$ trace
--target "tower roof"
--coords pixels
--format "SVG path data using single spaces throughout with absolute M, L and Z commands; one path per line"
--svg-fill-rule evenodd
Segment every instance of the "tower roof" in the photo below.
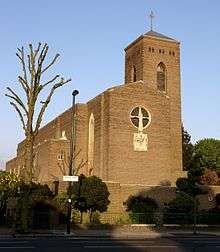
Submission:
M 162 40 L 175 43 L 179 44 L 180 42 L 174 39 L 160 33 L 156 32 L 152 30 L 151 30 L 147 32 L 138 37 L 138 38 L 131 43 L 124 49 L 125 51 L 140 40 L 141 39 L 144 37 L 149 38 L 153 38 Z
M 154 37 L 167 40 L 173 41 L 177 42 L 178 41 L 174 39 L 164 35 L 160 33 L 156 32 L 152 30 L 149 31 L 143 35 L 149 37 Z

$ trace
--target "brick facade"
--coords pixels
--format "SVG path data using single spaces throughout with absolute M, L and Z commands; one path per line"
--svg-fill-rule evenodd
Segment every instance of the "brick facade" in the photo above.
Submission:
M 76 150 L 77 156 L 74 162 L 76 168 L 88 159 L 88 151 L 89 119 L 92 112 L 94 116 L 94 144 L 93 169 L 92 174 L 96 175 L 107 181 L 110 189 L 114 188 L 115 195 L 119 195 L 117 189 L 123 187 L 123 197 L 119 197 L 121 203 L 127 196 L 141 187 L 145 188 L 155 186 L 157 187 L 165 183 L 174 184 L 177 178 L 184 175 L 182 168 L 181 105 L 180 92 L 180 55 L 179 42 L 157 34 L 149 35 L 148 33 L 138 38 L 125 49 L 125 84 L 111 88 L 84 104 L 76 104 Z M 43 183 L 57 181 L 62 181 L 62 176 L 68 174 L 68 162 L 71 127 L 71 109 L 69 109 L 40 129 L 35 144 L 36 155 L 35 166 L 36 180 Z M 148 151 L 134 151 L 133 142 L 133 135 L 138 131 L 130 121 L 130 112 L 137 106 L 142 106 L 150 112 L 152 120 L 148 128 L 142 131 L 148 136 Z M 22 158 L 24 147 L 24 142 L 18 144 L 17 157 L 7 163 L 7 169 L 22 174 Z M 162 61 L 166 68 L 166 92 L 160 92 L 157 87 L 157 66 Z M 89 175 L 88 163 L 77 172 Z M 111 205 L 118 205 L 116 197 L 112 195 L 113 199 Z M 132 67 L 135 67 L 136 80 L 133 79 Z M 58 160 L 61 153 L 64 153 L 63 160 Z M 60 137 L 65 130 L 66 139 Z

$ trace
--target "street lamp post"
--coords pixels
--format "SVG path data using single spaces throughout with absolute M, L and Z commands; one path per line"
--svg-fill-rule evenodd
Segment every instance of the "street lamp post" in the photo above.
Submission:
M 75 171 L 74 162 L 75 149 L 76 131 L 75 123 L 76 115 L 75 110 L 76 112 L 75 105 L 76 95 L 80 94 L 78 90 L 74 90 L 72 93 L 72 103 L 71 124 L 71 128 L 70 147 L 70 152 L 69 171 L 69 176 L 71 176 L 73 175 Z M 69 193 L 68 204 L 67 223 L 67 234 L 70 234 L 71 218 L 71 182 L 69 182 Z
M 76 136 L 75 138 L 76 129 L 75 124 L 76 123 L 75 119 L 76 115 L 75 111 L 76 111 L 75 107 L 75 103 L 76 95 L 80 94 L 78 90 L 74 90 L 72 93 L 72 105 L 71 122 L 71 133 L 70 150 L 70 159 L 69 170 L 69 174 L 70 176 L 74 174 L 74 168 L 75 168 L 73 164 L 74 163 L 75 145 Z
M 69 198 L 68 201 L 68 211 L 67 209 L 68 213 L 67 211 L 68 218 L 67 223 L 67 234 L 70 234 L 71 218 L 71 198 Z

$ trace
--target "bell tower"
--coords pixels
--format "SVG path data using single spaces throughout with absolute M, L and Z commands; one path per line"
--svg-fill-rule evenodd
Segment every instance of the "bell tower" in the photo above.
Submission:
M 181 103 L 180 80 L 180 43 L 176 40 L 154 31 L 150 29 L 150 31 L 142 35 L 125 48 L 125 85 L 137 82 L 137 85 L 142 85 L 151 90 L 152 90 L 159 99 L 165 98 L 169 103 L 170 138 L 170 142 L 172 147 L 171 153 L 172 167 L 173 165 L 172 171 L 175 172 L 182 170 L 182 150 L 181 115 Z
M 134 82 L 141 80 L 146 84 L 151 87 L 155 89 L 169 93 L 170 89 L 173 88 L 171 83 L 175 78 L 175 87 L 179 86 L 180 74 L 180 61 L 179 42 L 173 39 L 161 34 L 154 31 L 150 31 L 142 35 L 129 45 L 125 49 L 125 83 L 129 83 Z

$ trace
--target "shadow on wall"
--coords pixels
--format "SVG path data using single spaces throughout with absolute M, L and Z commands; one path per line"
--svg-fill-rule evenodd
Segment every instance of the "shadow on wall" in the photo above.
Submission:
M 144 188 L 143 186 L 137 190 L 133 190 L 126 191 L 127 188 L 125 188 L 125 195 L 123 189 L 123 184 L 120 188 L 121 193 L 122 192 L 124 197 L 122 198 L 115 193 L 119 200 L 113 205 L 121 204 L 127 200 L 129 196 L 133 195 L 143 197 L 141 198 L 148 197 L 156 201 L 158 208 L 154 211 L 156 220 L 152 219 L 152 214 L 149 214 L 149 218 L 146 217 L 146 210 L 142 210 L 140 213 L 137 209 L 134 213 L 130 211 L 125 212 L 126 205 L 122 206 L 125 211 L 116 211 L 121 208 L 118 207 L 114 212 L 114 207 L 110 206 L 110 211 L 103 213 L 99 216 L 97 215 L 95 216 L 96 220 L 93 221 L 94 224 L 105 223 L 121 225 L 124 224 L 131 224 L 146 223 L 151 224 L 155 222 L 160 226 L 164 221 L 163 216 L 166 208 L 168 207 L 168 203 L 176 198 L 176 188 L 169 186 L 169 181 L 162 181 L 159 186 Z M 198 209 L 201 213 L 198 219 L 201 222 L 207 222 L 207 218 L 201 215 L 203 214 L 207 216 L 212 213 L 218 213 L 218 209 L 214 207 L 216 206 L 215 195 L 220 192 L 220 186 L 202 186 L 207 190 L 207 194 L 198 197 L 200 202 Z M 186 208 L 178 210 L 178 213 L 173 211 L 169 214 L 175 221 L 167 224 L 177 224 L 177 220 L 180 219 L 182 214 L 189 215 L 192 210 L 191 206 L 185 205 Z M 174 217 L 179 214 L 179 219 Z M 111 190 L 111 194 L 113 194 L 115 190 Z M 183 218 L 181 224 L 183 224 L 184 220 Z M 113 202 L 112 198 L 109 199 Z M 169 217 L 166 221 L 168 221 Z M 187 217 L 184 218 L 187 219 Z M 193 217 L 190 218 L 193 219 Z
M 109 226 L 109 232 L 110 237 L 114 237 L 116 233 L 121 231 L 119 230 L 128 231 L 134 234 L 140 235 L 144 233 L 145 234 L 158 233 L 158 235 L 162 232 L 174 232 L 171 237 L 167 238 L 166 237 L 167 247 L 163 245 L 167 252 L 172 246 L 172 249 L 178 248 L 182 251 L 189 251 L 189 249 L 195 249 L 199 248 L 200 244 L 196 243 L 186 244 L 185 240 L 182 239 L 183 236 L 187 236 L 191 239 L 197 239 L 193 236 L 193 229 L 192 222 L 185 222 L 183 226 L 179 225 L 169 225 L 163 226 L 163 214 L 166 207 L 166 203 L 170 202 L 173 199 L 175 199 L 176 193 L 175 188 L 170 188 L 166 185 L 167 186 L 160 186 L 152 188 L 148 190 L 142 190 L 136 194 L 137 198 L 145 198 L 147 197 L 156 200 L 160 199 L 160 201 L 157 201 L 158 205 L 158 208 L 155 216 L 153 212 L 151 212 L 151 216 L 145 214 L 137 216 L 133 213 L 129 216 L 131 220 L 131 223 L 156 223 L 156 225 L 145 225 L 147 226 L 139 225 L 121 225 Z M 197 222 L 200 224 L 220 224 L 220 196 L 215 199 L 215 196 L 218 191 L 220 191 L 220 187 L 206 186 L 202 186 L 207 192 L 206 194 L 199 196 L 200 204 L 199 210 L 201 213 L 197 215 Z M 127 251 L 147 251 L 144 249 L 158 249 L 157 246 L 158 244 L 160 248 L 160 243 L 162 240 L 159 236 L 158 238 L 148 238 L 147 243 L 141 242 L 138 243 L 136 248 L 132 248 L 127 241 L 114 243 L 115 248 L 123 248 Z M 202 231 L 211 231 L 210 228 L 206 229 L 200 229 L 197 226 L 197 237 L 209 238 L 214 239 L 218 237 L 216 235 L 198 234 Z M 167 191 L 170 191 L 170 189 L 174 190 L 171 198 L 167 195 Z M 218 211 L 218 215 L 214 216 L 214 220 L 208 217 L 213 216 L 213 211 Z M 181 231 L 187 231 L 190 233 L 181 233 Z M 187 211 L 185 214 L 191 215 Z M 117 224 L 124 224 L 122 220 L 122 222 Z M 171 214 L 175 216 L 175 213 L 171 213 Z M 155 217 L 159 217 L 156 221 Z M 218 222 L 216 222 L 216 218 L 218 218 Z M 179 233 L 175 233 L 178 229 Z M 162 213 L 161 215 L 156 214 L 158 213 Z
M 73 225 L 72 229 L 75 234 L 84 235 L 84 236 L 88 235 L 103 236 L 112 240 L 110 244 L 108 241 L 97 242 L 97 246 L 93 248 L 95 252 L 100 249 L 112 251 L 131 251 L 135 252 L 144 251 L 150 251 L 154 249 L 158 249 L 157 244 L 159 247 L 162 241 L 160 237 L 152 238 L 152 233 L 156 234 L 159 236 L 161 232 L 169 232 L 176 231 L 176 229 L 183 230 L 183 227 L 166 227 L 162 226 L 163 222 L 163 213 L 167 203 L 176 198 L 176 187 L 171 187 L 168 181 L 162 181 L 159 186 L 152 187 L 146 190 L 143 188 L 135 194 L 144 197 L 149 197 L 157 201 L 158 208 L 155 215 L 152 217 L 155 219 L 151 219 L 152 215 L 148 218 L 146 218 L 146 214 L 141 215 L 138 217 L 134 215 L 129 216 L 128 212 L 126 219 L 121 218 L 122 213 L 105 213 L 100 215 L 94 216 L 93 223 L 91 224 L 77 225 Z M 208 191 L 208 195 L 202 195 L 200 209 L 202 209 L 215 206 L 214 195 L 220 188 L 207 187 Z M 183 251 L 184 251 L 185 245 L 180 236 L 174 233 L 171 238 L 167 238 L 169 245 L 173 246 L 173 248 L 177 247 Z M 115 236 L 122 235 L 122 232 L 128 236 L 128 232 L 133 237 L 137 236 L 139 240 L 142 235 L 145 240 L 133 242 L 128 239 L 115 240 Z M 107 224 L 100 224 L 104 217 L 106 218 L 106 222 L 110 219 L 110 223 L 114 223 L 115 225 Z M 139 223 L 156 223 L 156 225 L 136 225 Z M 193 233 L 192 226 L 184 228 L 192 233 Z M 149 233 L 149 237 L 146 242 L 146 236 Z M 192 244 L 192 246 L 197 246 L 198 245 Z M 126 225 L 128 224 L 135 224 L 133 225 Z M 170 249 L 168 246 L 167 251 Z
M 195 197 L 195 200 L 193 197 L 182 192 L 177 193 L 175 187 L 161 186 L 156 186 L 149 189 L 139 191 L 138 193 L 129 196 L 127 200 L 124 202 L 124 206 L 128 209 L 125 210 L 128 212 L 127 219 L 130 223 L 137 224 L 156 224 L 156 226 L 160 228 L 165 224 L 171 224 L 188 225 L 194 223 L 194 217 L 196 214 L 196 220 L 197 224 L 211 225 L 216 224 L 220 225 L 220 186 L 206 186 L 202 185 L 201 187 L 204 193 Z M 157 207 L 154 207 L 156 203 Z
M 127 223 L 122 223 L 118 222 L 117 225 L 111 225 L 107 224 L 103 225 L 98 224 L 88 225 L 78 225 L 72 226 L 72 229 L 75 234 L 80 234 L 85 236 L 90 234 L 101 236 L 105 233 L 105 237 L 114 240 L 110 243 L 103 240 L 100 244 L 97 240 L 97 246 L 94 245 L 94 251 L 97 251 L 99 245 L 104 252 L 104 248 L 107 250 L 112 251 L 113 249 L 117 251 L 131 251 L 136 252 L 143 251 L 147 251 L 147 249 L 153 250 L 154 248 L 158 250 L 157 245 L 160 246 L 161 242 L 161 237 L 150 238 L 146 241 L 129 241 L 129 239 L 119 240 L 114 239 L 117 235 L 123 232 L 127 235 L 128 233 L 133 236 L 137 235 L 140 240 L 140 236 L 146 237 L 146 234 L 157 233 L 158 235 L 163 231 L 167 231 L 171 232 L 171 229 L 159 228 L 161 219 L 157 220 L 157 226 L 149 225 L 144 227 L 143 225 L 121 225 Z M 158 204 L 159 210 L 157 211 L 162 211 L 164 208 L 164 203 L 168 202 L 175 197 L 176 193 L 173 187 L 165 186 L 157 186 L 150 189 L 138 191 L 140 192 L 136 194 L 143 197 L 147 196 L 156 200 L 160 198 L 160 202 Z M 169 245 L 183 249 L 185 245 L 182 240 L 180 236 L 173 234 L 172 237 L 166 239 L 169 241 Z M 209 190 L 209 194 L 203 195 L 204 199 L 204 204 L 210 200 L 218 190 L 218 188 L 207 187 Z M 41 206 L 36 206 L 38 211 L 40 211 L 40 214 L 45 211 L 44 207 L 40 205 Z M 170 189 L 172 192 L 172 197 L 171 199 Z M 137 224 L 137 219 L 133 219 Z M 170 251 L 169 246 L 166 251 Z M 214 202 L 212 202 L 214 207 Z M 36 216 L 37 218 L 40 216 Z

